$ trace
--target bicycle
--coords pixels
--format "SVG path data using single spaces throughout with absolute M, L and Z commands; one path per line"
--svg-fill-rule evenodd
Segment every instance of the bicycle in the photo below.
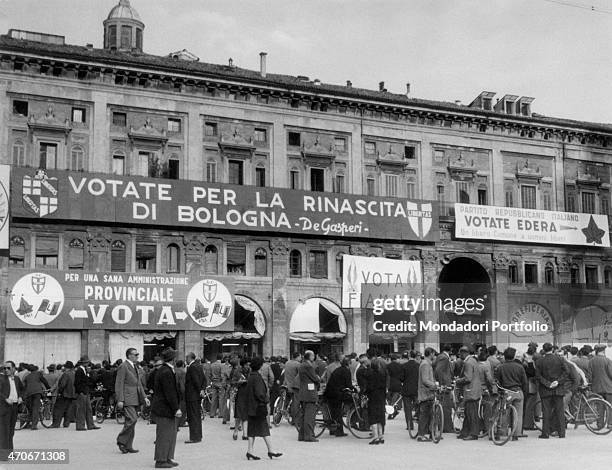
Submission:
M 95 396 L 91 399 L 91 404 L 94 416 L 95 416 L 96 422 L 100 424 L 104 422 L 106 418 L 114 418 L 118 424 L 125 424 L 125 415 L 123 411 L 118 409 L 115 402 L 111 398 L 107 404 L 102 395 L 105 389 L 98 387 L 95 392 Z
M 387 415 L 387 420 L 393 420 L 399 413 L 401 409 L 402 403 L 402 397 L 400 393 L 395 401 L 391 402 L 391 400 L 387 398 L 387 402 L 385 406 L 385 410 Z
M 283 385 L 279 395 L 275 401 L 273 409 L 272 423 L 276 426 L 279 426 L 281 423 L 284 417 L 289 424 L 293 424 L 293 419 L 290 412 L 293 400 L 293 397 L 290 395 L 287 387 Z
M 577 391 L 579 399 L 575 410 L 571 410 L 573 399 L 565 412 L 567 423 L 574 424 L 574 430 L 581 424 L 584 424 L 588 430 L 597 435 L 605 435 L 612 432 L 612 406 L 605 400 L 598 395 L 590 393 L 588 386 L 580 386 Z
M 453 385 L 446 388 L 447 391 L 451 392 L 453 400 L 453 406 L 451 410 L 451 418 L 453 425 L 453 429 L 457 435 L 460 433 L 463 427 L 463 423 L 465 419 L 465 405 L 463 399 L 461 388 L 458 388 L 453 382 Z M 478 403 L 478 418 L 483 421 L 485 414 L 485 409 L 486 403 L 482 395 Z M 486 429 L 480 429 L 478 438 L 484 437 L 486 434 Z
M 320 393 L 315 416 L 315 424 L 314 437 L 317 438 L 321 436 L 327 428 L 332 431 L 339 426 L 347 427 L 350 433 L 355 437 L 361 439 L 366 439 L 371 438 L 371 431 L 367 416 L 367 397 L 361 396 L 355 391 L 347 388 L 342 391 L 351 397 L 348 405 L 343 405 L 343 419 L 338 423 L 332 419 L 328 403 Z
M 203 421 L 205 417 L 210 411 L 212 403 L 212 386 L 208 385 L 204 391 L 204 395 L 201 400 L 200 406 L 201 414 L 201 418 Z
M 39 423 L 45 428 L 50 428 L 52 424 L 53 403 L 53 399 L 48 390 L 45 390 L 43 395 L 40 400 Z M 25 402 L 22 402 L 18 407 L 17 416 L 16 429 L 23 429 L 31 425 L 29 417 L 29 410 Z
M 504 388 L 498 385 L 499 392 L 499 396 L 493 408 L 492 422 L 490 430 L 490 437 L 494 445 L 502 446 L 508 442 L 515 433 L 518 422 L 518 414 L 516 408 L 512 405 L 512 401 L 516 399 L 515 392 Z

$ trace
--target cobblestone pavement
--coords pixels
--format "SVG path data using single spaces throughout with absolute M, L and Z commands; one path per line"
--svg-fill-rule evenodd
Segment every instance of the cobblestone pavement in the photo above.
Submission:
M 595 436 L 583 427 L 568 431 L 566 440 L 554 438 L 545 441 L 537 439 L 538 432 L 528 432 L 530 437 L 498 447 L 485 440 L 466 442 L 457 440 L 454 435 L 446 434 L 439 444 L 417 442 L 410 439 L 402 420 L 388 421 L 384 445 L 368 446 L 368 440 L 359 440 L 351 436 L 337 438 L 324 434 L 318 443 L 297 443 L 297 432 L 286 423 L 271 431 L 275 451 L 285 454 L 272 462 L 267 458 L 265 445 L 262 439 L 256 439 L 255 454 L 263 458 L 259 461 L 246 461 L 247 441 L 233 441 L 229 426 L 221 424 L 221 420 L 207 418 L 204 422 L 204 441 L 200 444 L 183 444 L 188 437 L 188 428 L 181 428 L 178 435 L 175 460 L 180 463 L 178 470 L 213 468 L 217 470 L 265 468 L 317 470 L 324 466 L 330 469 L 393 469 L 402 468 L 435 470 L 439 469 L 482 468 L 499 470 L 516 469 L 524 470 L 569 469 L 609 470 L 612 466 L 612 433 L 606 436 Z M 134 447 L 141 451 L 136 454 L 121 454 L 114 443 L 121 426 L 112 421 L 105 421 L 100 431 L 76 432 L 73 425 L 68 429 L 40 429 L 36 431 L 24 430 L 16 431 L 15 440 L 16 449 L 66 448 L 70 450 L 70 465 L 0 465 L 0 469 L 9 468 L 78 469 L 95 470 L 144 469 L 153 468 L 153 446 L 155 427 L 139 420 Z

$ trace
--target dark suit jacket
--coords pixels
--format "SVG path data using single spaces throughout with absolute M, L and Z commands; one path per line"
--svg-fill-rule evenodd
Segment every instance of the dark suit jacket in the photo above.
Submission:
M 190 402 L 200 402 L 200 392 L 206 388 L 207 384 L 207 380 L 200 362 L 198 361 L 194 361 L 186 368 L 185 387 L 185 401 Z
M 58 381 L 58 386 L 57 388 L 59 397 L 63 397 L 69 399 L 76 399 L 75 384 L 75 371 L 72 369 L 68 369 L 64 372 L 63 372 Z
M 298 400 L 302 402 L 317 402 L 318 396 L 317 391 L 320 380 L 318 376 L 316 375 L 314 366 L 311 362 L 304 360 L 300 365 L 298 370 L 299 382 L 300 386 L 298 396 Z
M 353 389 L 350 369 L 348 367 L 340 366 L 333 371 L 327 382 L 325 393 L 326 398 L 333 400 L 342 400 L 345 396 L 343 390 L 346 388 Z
M 76 394 L 78 395 L 80 393 L 89 394 L 91 390 L 91 384 L 92 380 L 83 370 L 80 366 L 76 368 L 74 384 Z
M 6 401 L 10 394 L 10 386 L 9 379 L 6 375 L 2 374 L 0 376 L 0 415 L 4 415 L 8 412 L 10 408 Z M 18 397 L 24 398 L 24 392 L 25 390 L 24 386 L 18 377 L 14 375 L 15 385 Z
M 258 416 L 258 405 L 265 405 L 268 401 L 268 397 L 267 386 L 259 372 L 250 372 L 246 386 L 247 404 L 247 408 L 248 416 Z
M 119 366 L 114 387 L 118 403 L 121 402 L 128 406 L 138 406 L 144 404 L 145 400 L 145 392 L 140 379 L 140 375 L 143 371 L 138 371 L 126 360 Z
M 387 370 L 389 378 L 389 392 L 400 392 L 402 385 L 402 365 L 396 361 L 391 361 L 387 366 Z
M 590 370 L 592 378 L 592 392 L 600 394 L 612 394 L 612 360 L 602 355 L 597 355 L 590 360 Z
M 51 389 L 47 381 L 44 377 L 42 371 L 38 370 L 28 374 L 24 380 L 25 392 L 25 398 L 35 394 L 42 394 L 45 389 Z
M 418 392 L 419 370 L 419 364 L 416 360 L 412 359 L 402 365 L 403 371 L 402 388 L 401 392 L 403 396 L 417 396 Z
M 453 374 L 452 370 L 449 356 L 445 353 L 440 353 L 437 357 L 434 366 L 434 375 L 435 379 L 439 382 L 441 386 L 450 386 L 452 382 L 453 378 Z
M 174 417 L 176 412 L 179 408 L 179 393 L 175 374 L 170 366 L 164 364 L 157 369 L 154 379 L 154 391 L 151 409 L 152 414 L 162 417 L 170 418 Z
M 563 396 L 567 390 L 570 375 L 569 366 L 564 359 L 554 354 L 546 354 L 535 362 L 536 374 L 536 378 L 539 384 L 539 392 L 541 397 L 546 397 L 555 395 L 559 395 Z M 555 388 L 551 390 L 550 385 L 553 381 L 558 381 L 559 385 Z

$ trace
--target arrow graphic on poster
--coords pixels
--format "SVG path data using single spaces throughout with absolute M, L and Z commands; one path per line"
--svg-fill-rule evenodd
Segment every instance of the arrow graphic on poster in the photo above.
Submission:
M 81 318 L 88 318 L 88 316 L 87 311 L 83 310 L 78 310 L 73 308 L 69 313 L 69 314 L 72 319 Z
M 569 226 L 560 225 L 560 230 L 578 230 L 578 228 L 577 227 Z
M 178 320 L 185 320 L 187 317 L 187 313 L 183 311 L 176 311 L 178 312 L 174 312 L 175 316 Z

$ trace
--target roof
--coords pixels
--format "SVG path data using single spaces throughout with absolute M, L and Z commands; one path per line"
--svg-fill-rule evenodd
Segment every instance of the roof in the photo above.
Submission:
M 140 16 L 134 8 L 130 5 L 129 0 L 120 0 L 118 4 L 112 8 L 106 20 L 115 19 L 130 19 L 142 22 Z
M 246 86 L 264 86 L 278 88 L 291 92 L 301 92 L 330 97 L 341 100 L 373 101 L 391 106 L 401 106 L 415 107 L 436 112 L 458 113 L 495 119 L 506 120 L 541 126 L 575 127 L 597 132 L 612 133 L 612 124 L 597 123 L 550 117 L 534 113 L 532 116 L 510 115 L 494 111 L 489 111 L 449 102 L 421 99 L 393 93 L 304 80 L 295 76 L 268 73 L 263 78 L 259 71 L 251 70 L 233 66 L 213 64 L 203 62 L 175 60 L 171 58 L 138 52 L 113 51 L 74 45 L 56 45 L 12 38 L 6 35 L 0 35 L 0 53 L 7 52 L 39 55 L 57 59 L 93 62 L 112 67 L 124 67 L 153 69 L 160 73 L 172 73 L 190 75 L 197 79 L 240 81 Z

